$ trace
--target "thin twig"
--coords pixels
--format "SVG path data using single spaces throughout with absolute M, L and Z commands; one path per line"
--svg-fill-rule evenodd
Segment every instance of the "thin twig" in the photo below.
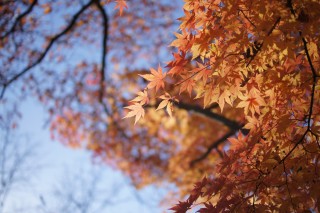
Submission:
M 246 15 L 240 8 L 239 11 L 243 14 L 247 21 L 249 21 L 250 24 L 255 28 L 256 28 L 256 26 Z
M 230 131 L 228 132 L 223 136 L 219 139 L 213 143 L 207 148 L 206 152 L 202 154 L 202 155 L 195 159 L 190 162 L 190 167 L 192 167 L 197 163 L 203 160 L 210 154 L 212 150 L 216 148 L 222 143 L 226 141 L 227 139 L 228 138 L 232 136 L 237 132 L 235 131 Z
M 263 45 L 264 42 L 262 42 L 259 48 L 260 49 L 256 49 L 258 50 L 251 56 L 249 61 L 246 65 L 247 68 L 254 59 L 258 53 L 261 49 Z M 273 31 L 277 25 L 280 21 L 281 17 L 279 17 L 270 29 L 267 34 L 267 37 L 270 36 Z
M 32 63 L 26 67 L 20 72 L 13 77 L 2 85 L 3 87 L 0 96 L 0 100 L 3 98 L 6 88 L 13 82 L 20 78 L 22 76 L 37 65 L 42 62 L 42 61 L 50 50 L 57 40 L 66 34 L 71 30 L 82 13 L 88 8 L 89 8 L 94 1 L 95 0 L 92 0 L 89 2 L 80 9 L 73 17 L 71 21 L 61 32 L 57 34 L 52 38 L 51 39 L 47 46 L 44 50 L 40 55 L 38 59 L 33 63 Z
M 19 15 L 16 19 L 14 23 L 10 29 L 11 30 L 9 30 L 0 37 L 0 40 L 2 40 L 8 36 L 9 35 L 13 33 L 14 33 L 16 27 L 21 20 L 30 13 L 32 12 L 34 6 L 37 4 L 38 0 L 34 0 L 30 5 L 27 10 Z
M 283 168 L 285 175 L 285 177 L 286 181 L 285 179 L 286 185 L 290 199 L 292 206 L 294 210 L 294 212 L 296 212 L 292 198 L 291 192 L 289 188 L 288 181 L 288 176 L 285 165 L 285 162 L 282 162 L 283 166 Z
M 103 100 L 105 83 L 105 74 L 107 67 L 106 68 L 107 52 L 107 47 L 108 35 L 109 21 L 108 16 L 105 11 L 103 7 L 99 1 L 95 1 L 96 4 L 98 8 L 101 13 L 103 20 L 103 29 L 102 54 L 101 64 L 100 79 L 100 87 L 99 100 L 102 104 Z

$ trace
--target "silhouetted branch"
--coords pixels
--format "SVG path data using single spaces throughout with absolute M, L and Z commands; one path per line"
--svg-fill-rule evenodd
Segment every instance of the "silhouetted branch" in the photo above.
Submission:
M 307 124 L 307 128 L 306 130 L 298 142 L 296 142 L 294 146 L 286 155 L 280 162 L 281 163 L 285 161 L 297 147 L 297 146 L 303 142 L 305 137 L 306 137 L 307 133 L 311 132 L 312 134 L 311 127 L 311 118 L 313 111 L 314 100 L 316 83 L 317 79 L 316 71 L 315 70 L 311 60 L 307 46 L 307 42 L 304 37 L 302 37 L 303 45 L 304 43 L 304 48 L 308 61 L 309 64 L 312 71 L 313 76 L 313 80 L 312 87 L 310 104 L 309 109 Z
M 228 138 L 232 136 L 236 133 L 236 130 L 233 130 L 226 133 L 226 134 L 216 141 L 214 142 L 208 147 L 206 152 L 204 153 L 199 157 L 191 161 L 190 164 L 191 168 L 195 164 L 203 160 L 210 154 L 212 150 L 217 148 L 220 144 L 226 141 L 227 139 Z M 239 130 L 241 128 L 240 126 Z
M 249 66 L 256 56 L 260 51 L 262 47 L 264 42 L 263 41 L 261 42 L 254 42 L 257 43 L 253 45 L 254 50 L 252 55 L 246 55 L 251 59 L 247 62 L 246 67 L 248 67 Z M 281 17 L 279 17 L 275 22 L 271 28 L 269 30 L 267 34 L 267 37 L 270 36 L 273 31 L 280 21 L 281 19 Z M 254 74 L 250 73 L 249 73 L 247 77 L 245 78 L 241 84 L 241 87 L 245 86 L 252 76 Z
M 287 0 L 286 5 L 290 10 L 291 14 L 294 14 L 292 15 L 296 16 L 295 10 L 293 9 L 292 0 Z
M 4 83 L 3 86 L 0 96 L 0 99 L 2 99 L 4 95 L 6 89 L 10 84 L 18 79 L 26 73 L 37 65 L 42 62 L 42 61 L 45 57 L 55 42 L 60 38 L 71 30 L 75 24 L 77 20 L 80 16 L 86 9 L 90 7 L 90 5 L 95 1 L 93 0 L 92 0 L 85 5 L 75 14 L 74 15 L 70 22 L 61 32 L 57 34 L 52 38 L 47 46 L 36 61 L 32 63 L 26 67 L 24 69 L 9 80 Z
M 247 68 L 253 60 L 261 49 L 263 45 L 263 42 L 262 42 L 256 52 L 253 52 L 255 53 L 251 56 L 249 61 L 246 65 Z M 279 17 L 270 29 L 267 34 L 267 36 L 270 36 L 273 31 L 277 25 L 280 21 L 281 17 Z
M 6 37 L 14 32 L 16 27 L 21 20 L 30 13 L 32 12 L 34 6 L 37 4 L 38 0 L 33 0 L 33 1 L 25 12 L 21 13 L 16 19 L 14 23 L 10 29 L 11 30 L 9 30 L 0 37 L 0 40 L 4 39 Z
M 17 137 L 18 135 L 15 129 L 12 128 L 13 122 L 11 119 L 12 116 L 9 112 L 4 119 L 0 121 L 0 212 L 2 212 L 6 205 L 8 197 L 10 197 L 12 192 L 14 192 L 14 186 L 20 184 L 22 185 L 28 182 L 28 177 L 35 172 L 37 165 L 34 164 L 34 159 L 33 159 L 35 152 L 36 144 L 32 144 L 27 141 L 22 141 L 20 137 L 21 136 Z
M 11 0 L 4 1 L 6 0 L 3 0 L 3 2 L 0 2 L 0 6 L 6 5 L 10 3 L 13 3 L 15 1 L 13 0 L 9 1 Z
M 100 3 L 99 1 L 95 1 L 96 4 L 98 8 L 101 13 L 103 20 L 103 32 L 102 51 L 101 68 L 100 75 L 101 73 L 100 80 L 100 89 L 99 100 L 102 104 L 103 102 L 105 78 L 106 65 L 107 55 L 107 49 L 108 33 L 109 23 L 108 16 L 105 11 L 103 7 Z
M 282 162 L 283 166 L 283 170 L 285 174 L 285 178 L 286 186 L 290 200 L 292 206 L 295 211 L 295 207 L 292 197 L 291 192 L 289 188 L 288 177 L 287 168 L 286 170 L 285 162 Z
M 181 109 L 184 109 L 190 111 L 194 111 L 203 115 L 207 116 L 207 117 L 215 120 L 229 127 L 229 129 L 234 130 L 238 130 L 242 127 L 241 126 L 238 122 L 230 120 L 222 115 L 213 112 L 209 109 L 203 109 L 202 107 L 195 105 L 179 102 L 180 103 L 175 103 L 175 106 Z
M 255 24 L 248 18 L 250 17 L 247 17 L 245 13 L 240 9 L 239 10 L 243 15 L 248 22 L 255 28 L 256 28 Z

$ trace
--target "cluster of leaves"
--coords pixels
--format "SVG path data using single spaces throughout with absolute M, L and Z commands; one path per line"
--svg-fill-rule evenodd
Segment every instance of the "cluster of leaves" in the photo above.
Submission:
M 175 212 L 184 212 L 200 205 L 204 206 L 198 212 L 285 212 L 320 211 L 320 176 L 319 171 L 320 143 L 319 139 L 320 133 L 319 70 L 320 64 L 319 57 L 320 45 L 319 41 L 320 5 L 318 1 L 308 0 L 297 1 L 289 0 L 276 1 L 194 0 L 186 0 L 184 6 L 184 16 L 180 18 L 180 31 L 171 45 L 178 50 L 173 54 L 174 59 L 167 64 L 168 74 L 162 74 L 161 70 L 141 76 L 150 82 L 145 90 L 155 88 L 150 94 L 155 94 L 161 90 L 162 95 L 155 95 L 159 100 L 169 97 L 160 103 L 159 108 L 169 106 L 169 114 L 175 103 L 179 108 L 179 103 L 172 99 L 186 100 L 182 93 L 186 93 L 196 102 L 201 101 L 204 108 L 201 113 L 216 113 L 212 108 L 218 105 L 221 111 L 221 116 L 237 121 L 238 125 L 231 126 L 221 138 L 207 147 L 207 151 L 191 162 L 190 166 L 211 167 L 204 172 L 208 177 L 197 183 L 186 201 L 181 202 L 172 208 Z M 139 111 L 132 110 L 127 117 L 136 115 L 136 122 L 144 112 L 142 106 L 147 103 L 136 97 L 132 102 Z M 189 146 L 197 150 L 202 137 L 200 132 L 207 131 L 200 126 L 193 127 L 198 133 L 197 142 Z M 214 149 L 221 153 L 221 161 L 209 161 Z M 211 134 L 220 134 L 221 130 L 216 125 L 209 130 Z M 144 100 L 148 100 L 147 93 L 143 92 Z M 197 156 L 190 149 L 188 155 Z

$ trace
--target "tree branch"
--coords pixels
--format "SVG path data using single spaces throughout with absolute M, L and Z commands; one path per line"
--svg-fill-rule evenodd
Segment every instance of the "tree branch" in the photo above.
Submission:
M 258 50 L 251 56 L 249 61 L 246 65 L 247 68 L 253 60 L 261 49 L 263 45 L 263 42 L 262 42 L 259 48 L 260 49 L 256 49 Z M 281 17 L 279 17 L 270 29 L 267 34 L 267 37 L 270 36 L 273 31 L 278 23 L 280 22 Z
M 247 62 L 246 67 L 248 67 L 254 59 L 256 56 L 260 51 L 262 47 L 264 42 L 262 41 L 258 46 L 254 45 L 253 47 L 257 47 L 255 53 L 254 51 L 253 55 L 249 56 L 250 60 Z M 269 30 L 267 34 L 267 37 L 270 36 L 273 31 L 280 21 L 281 19 L 281 17 L 279 17 L 275 22 L 271 28 Z M 241 84 L 241 87 L 245 86 L 250 79 L 253 75 L 252 73 L 248 73 L 250 74 L 245 78 Z
M 3 2 L 0 2 L 0 6 L 2 6 L 6 5 L 10 3 L 13 3 L 15 1 L 13 0 L 6 0 L 8 1 L 3 0 Z
M 241 125 L 237 122 L 229 119 L 219 114 L 213 112 L 209 109 L 203 109 L 202 107 L 195 105 L 179 102 L 180 103 L 175 103 L 175 106 L 181 109 L 184 109 L 190 111 L 194 111 L 201 114 L 206 116 L 219 122 L 227 126 L 231 130 L 239 130 L 241 127 Z
M 292 0 L 287 0 L 286 5 L 290 10 L 291 14 L 295 16 L 296 18 L 296 14 L 294 8 L 293 10 Z
M 33 0 L 33 1 L 26 11 L 20 14 L 16 19 L 14 23 L 10 29 L 11 30 L 9 30 L 0 37 L 0 40 L 2 40 L 12 33 L 13 33 L 16 27 L 21 20 L 30 13 L 32 12 L 34 6 L 37 4 L 38 0 Z
M 248 18 L 250 17 L 247 17 L 245 13 L 244 14 L 243 10 L 239 9 L 239 10 L 244 16 L 247 21 L 255 28 L 256 28 L 255 24 Z
M 228 138 L 232 136 L 236 133 L 237 130 L 232 130 L 226 133 L 226 134 L 216 141 L 211 144 L 207 149 L 208 150 L 199 157 L 195 159 L 190 162 L 190 167 L 191 167 L 195 166 L 193 165 L 203 160 L 210 154 L 212 150 L 217 148 L 220 144 L 226 141 L 227 139 Z M 238 129 L 239 130 L 241 127 Z
M 190 164 L 191 168 L 195 164 L 205 159 L 210 153 L 213 149 L 217 149 L 217 150 L 219 154 L 218 146 L 222 143 L 226 141 L 226 139 L 232 136 L 239 130 L 243 127 L 243 124 L 239 124 L 238 122 L 234 121 L 231 120 L 219 114 L 215 113 L 211 111 L 211 108 L 213 108 L 217 105 L 213 105 L 213 107 L 207 109 L 203 109 L 202 107 L 196 105 L 180 102 L 174 102 L 175 106 L 180 109 L 184 109 L 188 111 L 193 111 L 208 117 L 209 118 L 217 121 L 227 126 L 230 130 L 230 131 L 226 133 L 226 134 L 216 141 L 213 142 L 207 149 L 205 153 L 204 153 L 199 157 L 191 161 Z M 144 107 L 153 107 L 155 106 L 147 105 Z
M 103 29 L 102 54 L 100 75 L 100 89 L 99 100 L 102 104 L 103 102 L 105 78 L 106 65 L 107 55 L 107 48 L 108 34 L 109 22 L 108 17 L 103 7 L 98 0 L 96 0 L 95 3 L 97 6 L 102 16 L 103 20 Z
M 302 37 L 303 45 L 304 43 L 304 48 L 308 61 L 309 64 L 312 71 L 313 76 L 313 80 L 312 87 L 310 104 L 309 109 L 308 120 L 307 124 L 307 128 L 303 135 L 300 139 L 294 146 L 286 155 L 280 162 L 281 163 L 285 161 L 296 148 L 298 145 L 304 141 L 304 139 L 308 132 L 311 132 L 312 134 L 311 127 L 311 119 L 313 111 L 314 100 L 316 83 L 317 79 L 316 71 L 315 70 L 311 60 L 307 46 L 307 42 L 304 37 Z
M 42 62 L 42 61 L 45 57 L 55 42 L 60 38 L 71 30 L 75 24 L 77 20 L 80 16 L 86 9 L 90 7 L 90 5 L 95 1 L 93 0 L 92 0 L 85 5 L 75 14 L 71 20 L 71 22 L 66 26 L 64 30 L 57 34 L 52 38 L 51 39 L 49 43 L 43 52 L 42 52 L 37 60 L 26 67 L 24 69 L 9 80 L 3 84 L 3 87 L 0 96 L 0 100 L 3 98 L 6 88 L 13 82 L 20 78 L 22 76 L 37 65 Z
M 217 149 L 217 148 L 221 143 L 225 142 L 226 139 L 232 136 L 239 130 L 244 126 L 235 121 L 233 121 L 219 114 L 215 113 L 210 110 L 210 108 L 206 109 L 203 109 L 202 107 L 195 105 L 185 103 L 181 102 L 175 102 L 174 105 L 180 109 L 184 109 L 188 111 L 193 111 L 208 117 L 209 118 L 217 121 L 227 126 L 227 127 L 231 130 L 219 139 L 211 144 L 207 149 L 205 153 L 204 153 L 199 157 L 191 161 L 190 164 L 191 167 L 195 164 L 205 159 L 210 153 L 213 149 Z

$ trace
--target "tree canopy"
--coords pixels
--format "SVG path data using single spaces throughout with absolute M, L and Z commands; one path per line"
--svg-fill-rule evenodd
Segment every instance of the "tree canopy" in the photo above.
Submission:
M 183 6 L 174 1 L 104 1 L 92 0 L 85 3 L 69 3 L 54 1 L 41 4 L 35 1 L 8 1 L 0 6 L 1 16 L 1 41 L 0 45 L 2 98 L 12 83 L 23 77 L 23 93 L 35 92 L 51 114 L 51 126 L 53 135 L 69 146 L 87 148 L 97 158 L 121 170 L 131 178 L 137 187 L 155 183 L 173 183 L 178 189 L 177 197 L 185 199 L 170 209 L 176 212 L 184 212 L 196 208 L 200 212 L 287 212 L 320 211 L 319 157 L 320 149 L 319 57 L 320 3 L 316 0 L 282 0 L 278 1 L 228 0 L 185 0 Z M 68 56 L 69 49 L 81 47 L 85 44 L 95 46 L 91 54 L 83 53 L 84 58 Z M 51 20 L 50 14 L 58 16 L 57 20 L 61 25 L 53 29 L 46 29 L 46 23 Z M 180 14 L 178 29 L 172 18 L 178 10 Z M 95 63 L 97 46 L 100 52 L 99 60 Z M 108 13 L 109 4 L 117 10 Z M 67 9 L 60 12 L 61 4 Z M 63 62 L 67 67 L 59 69 Z M 149 65 L 155 68 L 146 71 Z M 101 36 L 97 39 L 99 30 Z M 170 49 L 173 53 L 170 59 Z

